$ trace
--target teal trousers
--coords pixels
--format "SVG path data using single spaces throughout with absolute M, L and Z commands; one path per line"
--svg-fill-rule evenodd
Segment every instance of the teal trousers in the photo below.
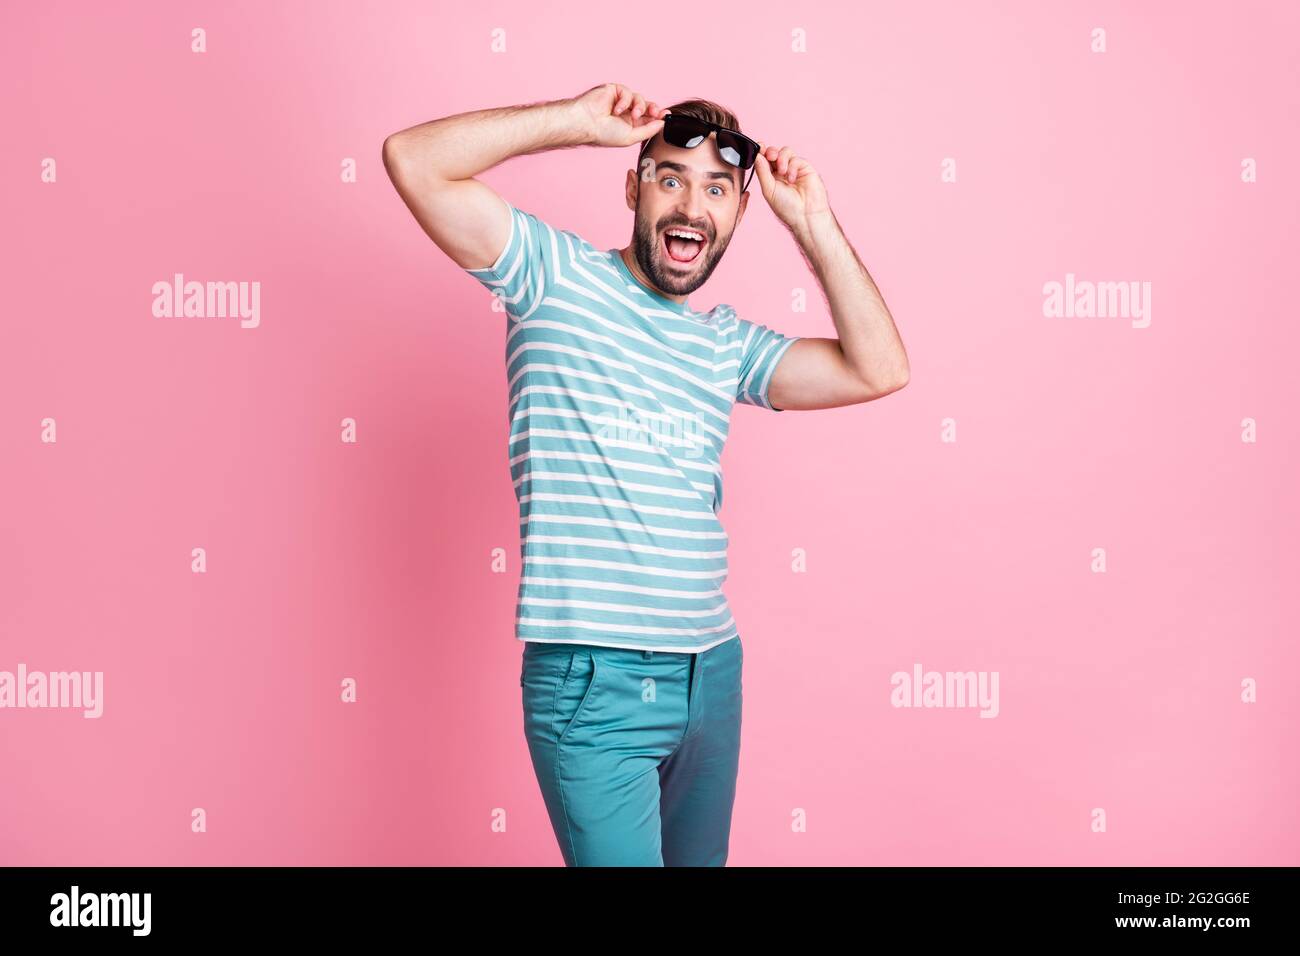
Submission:
M 566 866 L 725 866 L 738 768 L 741 727 L 743 650 L 738 636 L 699 653 L 647 651 L 582 644 L 523 643 L 521 682 L 525 734 L 537 778 Z

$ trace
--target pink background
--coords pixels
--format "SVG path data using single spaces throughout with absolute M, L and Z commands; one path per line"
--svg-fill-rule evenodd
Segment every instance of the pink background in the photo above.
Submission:
M 1290 3 L 741 4 L 714 10 L 578 2 L 559 14 L 536 3 L 39 3 L 12 6 L 0 35 L 0 73 L 9 92 L 0 160 L 6 312 L 0 359 L 0 669 L 104 671 L 104 717 L 65 710 L 0 710 L 0 864 L 560 864 L 523 738 L 513 617 L 518 572 L 517 514 L 507 469 L 503 321 L 482 289 L 425 239 L 384 176 L 379 149 L 386 134 L 448 113 L 573 96 L 603 81 L 621 81 L 663 104 L 698 94 L 732 107 L 750 134 L 808 157 L 824 177 L 838 218 L 885 295 L 910 353 L 912 384 L 882 402 L 813 413 L 737 410 L 725 463 L 731 599 L 746 649 L 744 738 L 730 864 L 1300 864 L 1297 654 L 1297 309 L 1300 15 Z M 754 185 L 750 213 L 696 307 L 722 302 L 787 334 L 835 335 L 814 279 Z M 606 248 L 625 245 L 632 225 L 621 195 L 633 152 L 582 148 L 514 159 L 483 177 L 513 202 Z M 262 282 L 262 323 L 153 318 L 151 285 L 177 272 L 194 279 Z M 912 667 L 1000 672 L 1000 714 L 891 708 L 889 676 Z M 1078 277 L 1152 283 L 1153 320 L 1044 318 L 1042 285 Z M 358 703 L 339 702 L 342 678 L 359 681 Z M 189 52 L 193 26 L 207 29 L 208 53 Z M 339 441 L 342 418 L 358 420 L 358 444 Z M 1108 53 L 1089 52 L 1092 28 L 1107 29 Z M 58 420 L 58 444 L 39 441 L 44 417 Z M 808 289 L 810 310 L 791 313 L 792 288 Z M 193 547 L 207 548 L 208 573 L 190 572 Z M 1259 182 L 1240 182 L 1242 158 L 1257 159 Z M 1244 677 L 1258 681 L 1259 703 L 1240 702 Z M 509 573 L 491 573 L 491 549 L 505 549 Z M 1244 417 L 1258 421 L 1258 443 L 1239 440 Z M 208 832 L 190 832 L 192 808 L 207 810 Z M 57 184 L 39 181 L 44 157 L 57 160 Z M 1089 570 L 1095 547 L 1107 549 L 1108 573 Z M 808 53 L 790 52 L 793 29 L 807 30 Z M 1090 831 L 1092 808 L 1106 809 L 1108 832 Z M 358 183 L 340 181 L 344 158 L 357 159 Z M 957 421 L 957 443 L 939 441 L 943 419 Z M 492 29 L 506 30 L 507 53 L 491 53 Z M 807 551 L 808 573 L 791 572 L 794 548 Z M 950 156 L 959 181 L 939 180 Z

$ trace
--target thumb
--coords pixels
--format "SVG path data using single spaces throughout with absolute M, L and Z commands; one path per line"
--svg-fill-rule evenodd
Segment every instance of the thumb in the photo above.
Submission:
M 760 186 L 766 191 L 770 191 L 773 184 L 773 175 L 770 164 L 763 152 L 760 150 L 755 159 L 755 164 L 757 171 L 757 175 L 760 181 Z

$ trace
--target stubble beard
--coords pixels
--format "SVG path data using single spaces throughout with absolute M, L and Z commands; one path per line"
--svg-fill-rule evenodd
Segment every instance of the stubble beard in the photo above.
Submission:
M 634 250 L 637 261 L 644 273 L 659 290 L 670 295 L 689 295 L 706 282 L 720 260 L 730 242 L 731 234 L 723 239 L 712 237 L 707 250 L 703 252 L 690 264 L 691 271 L 679 272 L 670 264 L 665 264 L 664 259 L 667 255 L 661 241 L 660 234 L 638 208 L 634 231 Z

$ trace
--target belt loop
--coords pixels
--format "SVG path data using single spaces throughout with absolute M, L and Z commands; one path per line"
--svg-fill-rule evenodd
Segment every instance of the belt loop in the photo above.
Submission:
M 647 660 L 652 659 L 654 653 L 653 650 L 643 650 L 643 659 Z

